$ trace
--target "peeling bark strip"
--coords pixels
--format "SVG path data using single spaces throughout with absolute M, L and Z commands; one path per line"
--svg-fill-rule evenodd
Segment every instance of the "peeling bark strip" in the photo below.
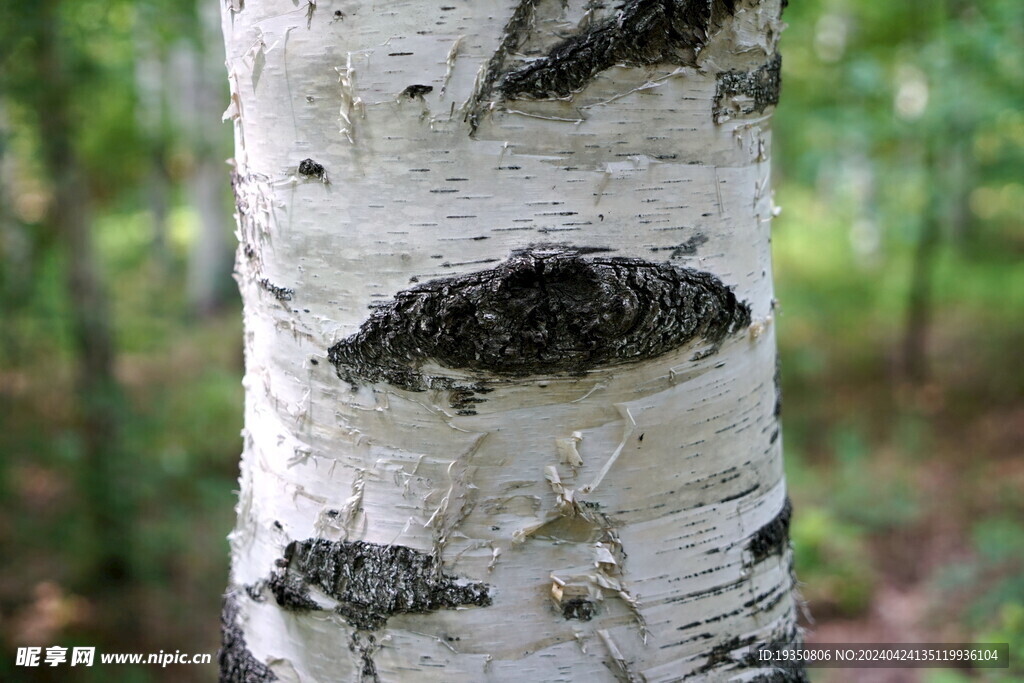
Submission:
M 454 577 L 444 574 L 436 557 L 401 545 L 381 545 L 361 541 L 335 542 L 322 539 L 309 539 L 301 542 L 293 541 L 286 547 L 284 559 L 278 561 L 280 568 L 267 582 L 280 606 L 297 610 L 314 610 L 333 609 L 357 629 L 370 630 L 381 628 L 392 614 L 422 613 L 468 605 L 489 606 L 491 602 L 488 585 L 484 583 L 459 584 Z M 335 600 L 337 604 L 320 604 L 311 597 L 310 587 L 318 589 Z
M 755 113 L 762 113 L 766 107 L 776 105 L 779 100 L 781 85 L 781 55 L 777 53 L 772 59 L 753 72 L 730 71 L 720 74 L 717 79 L 716 92 L 712 110 L 715 123 L 721 123 L 731 118 Z
M 261 683 L 278 680 L 271 670 L 264 664 L 256 659 L 248 649 L 243 631 L 237 624 L 239 609 L 236 597 L 232 594 L 225 596 L 221 619 L 222 646 L 218 652 L 219 676 L 220 683 Z
M 780 555 L 788 548 L 789 538 L 789 529 L 792 512 L 791 500 L 787 497 L 782 508 L 776 517 L 757 531 L 749 540 L 748 548 L 753 555 L 754 563 L 760 562 L 772 555 Z
M 750 323 L 750 308 L 712 274 L 631 258 L 606 257 L 588 260 L 572 249 L 523 249 L 493 269 L 433 281 L 396 294 L 393 301 L 376 310 L 356 334 L 330 347 L 328 357 L 342 380 L 382 381 L 417 392 L 434 385 L 415 371 L 430 359 L 445 367 L 517 377 L 553 373 L 578 373 L 599 367 L 654 358 L 700 337 L 716 345 Z
M 501 94 L 509 98 L 525 96 L 534 98 L 565 97 L 581 89 L 598 73 L 616 65 L 639 66 L 661 63 L 695 65 L 697 54 L 707 39 L 713 12 L 718 9 L 732 14 L 733 0 L 718 2 L 712 0 L 632 0 L 623 4 L 615 16 L 592 26 L 582 34 L 568 39 L 555 46 L 547 56 L 505 76 L 499 87 Z

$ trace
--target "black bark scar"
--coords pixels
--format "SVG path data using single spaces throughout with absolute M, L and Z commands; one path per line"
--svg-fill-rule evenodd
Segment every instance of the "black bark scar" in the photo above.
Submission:
M 392 301 L 376 309 L 356 333 L 327 349 L 339 377 L 349 382 L 385 382 L 411 391 L 454 387 L 451 378 L 424 377 L 418 369 L 429 360 L 445 368 L 466 370 L 499 377 L 581 373 L 596 368 L 655 358 L 698 338 L 710 342 L 714 351 L 726 337 L 750 324 L 750 306 L 738 300 L 732 290 L 711 274 L 632 258 L 607 257 L 586 259 L 577 250 L 533 248 L 514 253 L 510 259 L 491 269 L 435 280 L 398 293 Z
M 314 177 L 324 181 L 326 177 L 326 171 L 323 165 L 309 158 L 308 158 L 301 161 L 298 166 L 298 171 L 301 175 Z
M 753 556 L 754 563 L 758 563 L 773 555 L 781 555 L 789 544 L 789 530 L 792 513 L 792 505 L 790 499 L 787 497 L 782 508 L 775 518 L 759 529 L 751 538 L 747 546 Z
M 781 88 L 781 55 L 777 52 L 774 57 L 762 66 L 752 72 L 730 71 L 718 74 L 712 112 L 715 122 L 721 123 L 731 118 L 763 112 L 767 107 L 777 105 Z
M 465 117 L 469 123 L 471 131 L 475 131 L 486 108 L 483 104 L 490 99 L 497 83 L 504 71 L 506 62 L 512 53 L 519 49 L 527 37 L 533 22 L 536 8 L 539 0 L 520 0 L 519 4 L 504 27 L 502 41 L 484 69 L 467 106 Z
M 239 610 L 237 598 L 233 593 L 225 597 L 221 618 L 222 645 L 218 652 L 219 676 L 220 683 L 262 683 L 278 680 L 272 671 L 264 664 L 256 659 L 248 648 L 244 634 L 237 622 Z
M 331 607 L 354 627 L 363 630 L 373 630 L 382 627 L 391 615 L 402 613 L 422 613 L 468 605 L 487 606 L 491 604 L 489 586 L 484 583 L 458 583 L 454 577 L 443 573 L 436 556 L 399 545 L 382 545 L 359 541 L 333 542 L 321 538 L 290 542 L 268 584 L 279 605 L 292 610 L 329 610 L 313 599 L 309 590 L 313 586 L 338 602 Z
M 775 401 L 773 407 L 773 416 L 777 419 L 781 417 L 782 407 L 781 378 L 781 357 L 777 355 L 776 357 L 775 370 L 773 377 L 773 381 L 775 393 Z
M 794 626 L 762 639 L 755 636 L 733 636 L 713 647 L 708 654 L 706 662 L 692 673 L 699 676 L 717 671 L 721 678 L 727 671 L 729 675 L 756 669 L 761 672 L 749 680 L 761 683 L 808 683 L 809 679 L 802 662 L 795 659 L 783 658 L 780 653 L 800 648 L 803 644 L 802 636 Z M 773 656 L 769 661 L 773 663 L 778 662 L 777 666 L 765 666 L 766 660 L 759 659 L 761 651 L 772 652 Z
M 433 91 L 433 86 L 416 84 L 415 85 L 411 85 L 405 88 L 400 95 L 400 97 L 406 97 L 410 99 L 420 98 L 422 99 L 424 95 L 428 94 Z
M 629 0 L 622 5 L 615 16 L 593 25 L 583 33 L 560 42 L 544 57 L 504 77 L 499 86 L 500 93 L 507 98 L 521 97 L 546 98 L 565 97 L 581 89 L 598 73 L 616 65 L 639 66 L 661 63 L 695 65 L 697 54 L 706 42 L 713 17 L 733 12 L 733 0 Z
M 580 598 L 575 598 L 565 602 L 562 608 L 562 614 L 566 620 L 576 619 L 582 621 L 590 621 L 593 617 L 596 611 L 594 603 L 588 600 Z
M 294 293 L 294 289 L 276 285 L 267 278 L 261 278 L 258 283 L 261 287 L 272 295 L 278 300 L 283 302 L 292 300 Z

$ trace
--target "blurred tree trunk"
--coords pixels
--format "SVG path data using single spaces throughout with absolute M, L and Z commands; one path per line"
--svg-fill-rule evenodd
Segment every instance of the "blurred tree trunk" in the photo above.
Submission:
M 227 154 L 223 148 L 223 129 L 218 121 L 223 109 L 223 50 L 218 41 L 218 15 L 216 6 L 203 0 L 198 0 L 196 10 L 198 28 L 204 39 L 196 44 L 201 47 L 179 54 L 184 72 L 189 74 L 181 90 L 188 130 L 193 134 L 192 147 L 195 164 L 186 187 L 187 197 L 199 219 L 199 231 L 191 246 L 188 269 L 188 297 L 192 312 L 201 317 L 214 313 L 222 308 L 230 291 L 231 253 L 228 243 L 230 235 L 226 202 L 227 192 L 224 161 Z
M 225 200 L 226 185 L 223 159 L 213 156 L 208 152 L 198 158 L 187 185 L 188 200 L 199 217 L 198 226 L 199 230 L 191 246 L 189 257 L 188 276 L 188 292 L 190 308 L 194 315 L 206 317 L 222 309 L 230 283 L 231 263 L 231 253 L 228 246 L 227 215 Z
M 438 4 L 419 0 L 388 7 L 359 2 L 299 6 L 284 0 L 228 0 L 223 16 L 236 143 L 234 180 L 240 241 L 235 268 L 245 307 L 247 400 L 237 525 L 231 536 L 232 574 L 223 616 L 222 680 L 654 681 L 682 679 L 804 681 L 803 672 L 760 669 L 751 647 L 785 647 L 798 641 L 779 430 L 770 253 L 770 116 L 778 97 L 780 2 L 632 0 L 613 7 L 577 0 Z
M 45 167 L 52 185 L 53 199 L 48 219 L 66 260 L 66 286 L 70 329 L 77 366 L 76 396 L 82 454 L 79 479 L 94 538 L 93 557 L 89 565 L 93 587 L 120 586 L 129 573 L 130 551 L 128 490 L 122 472 L 119 426 L 121 394 L 114 373 L 114 345 L 109 302 L 101 280 L 92 238 L 89 193 L 71 140 L 75 130 L 68 100 L 71 84 L 60 40 L 59 0 L 47 0 L 39 5 L 40 30 L 34 54 L 42 86 L 33 102 L 39 122 Z
M 934 304 L 934 285 L 936 262 L 942 247 L 944 231 L 954 242 L 963 238 L 969 221 L 967 216 L 968 190 L 974 186 L 970 155 L 966 147 L 970 129 L 965 123 L 955 119 L 946 125 L 947 134 L 938 137 L 943 143 L 942 149 L 933 149 L 934 143 L 929 143 L 924 165 L 930 170 L 931 180 L 928 185 L 931 195 L 924 212 L 912 263 L 902 347 L 902 366 L 905 378 L 912 384 L 920 385 L 930 380 L 929 342 Z
M 941 198 L 935 195 L 926 210 L 912 261 L 911 281 L 908 297 L 902 354 L 905 377 L 910 383 L 919 384 L 927 381 L 929 374 L 928 341 L 933 305 L 933 287 L 936 256 L 941 243 L 941 218 L 935 205 L 941 202 Z
M 173 257 L 169 236 L 169 219 L 175 181 L 171 169 L 175 155 L 191 160 L 183 183 L 184 197 L 197 216 L 197 232 L 191 242 L 187 259 L 186 294 L 190 312 L 197 317 L 205 317 L 221 309 L 231 289 L 231 253 L 228 243 L 230 233 L 227 217 L 227 184 L 224 172 L 223 128 L 218 120 L 223 108 L 223 51 L 217 40 L 219 14 L 216 6 L 200 0 L 190 15 L 190 35 L 169 45 L 163 29 L 153 24 L 159 17 L 144 15 L 139 20 L 136 80 L 140 94 L 140 126 L 147 134 L 151 156 L 150 175 L 146 183 L 147 199 L 153 221 L 153 254 L 161 272 L 168 273 Z
M 13 181 L 16 172 L 13 155 L 9 151 L 10 126 L 7 102 L 0 96 L 0 357 L 0 361 L 16 365 L 24 345 L 18 325 L 12 323 L 16 312 L 27 304 L 31 291 L 35 251 L 31 233 L 16 216 L 12 208 L 14 199 Z
M 136 87 L 140 100 L 138 108 L 139 127 L 144 133 L 148 152 L 149 172 L 145 186 L 146 198 L 152 221 L 151 252 L 161 277 L 167 277 L 172 261 L 168 237 L 169 216 L 173 183 L 168 169 L 172 132 L 169 97 L 173 97 L 168 51 L 158 35 L 150 35 L 145 22 L 139 22 L 136 32 L 137 42 L 135 64 Z

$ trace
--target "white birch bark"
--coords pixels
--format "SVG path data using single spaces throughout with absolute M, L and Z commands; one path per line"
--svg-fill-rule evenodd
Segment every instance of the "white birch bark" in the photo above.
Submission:
M 227 0 L 223 15 L 236 141 L 235 180 L 239 218 L 237 277 L 245 301 L 246 423 L 222 666 L 224 680 L 597 681 L 751 680 L 770 673 L 744 658 L 749 646 L 797 639 L 778 419 L 769 233 L 773 209 L 769 184 L 771 98 L 753 87 L 775 68 L 780 1 L 715 2 L 707 37 L 678 59 L 603 67 L 559 100 L 500 90 L 503 77 L 548 54 L 563 38 L 617 21 L 629 28 L 629 11 L 649 3 L 608 4 L 525 0 L 426 2 Z M 387 341 L 357 342 L 374 310 L 387 322 L 395 295 L 447 277 L 450 290 L 476 273 L 517 272 L 538 262 L 607 272 L 709 273 L 748 307 L 734 310 L 744 329 L 697 332 L 651 354 L 526 373 L 480 353 L 460 368 L 395 332 L 391 341 L 404 348 L 411 379 L 339 361 L 338 343 L 372 361 Z M 406 592 L 424 600 L 407 609 L 365 593 L 391 591 L 395 576 L 421 582 Z M 607 311 L 644 292 L 608 287 Z M 643 342 L 668 334 L 659 328 L 630 331 Z

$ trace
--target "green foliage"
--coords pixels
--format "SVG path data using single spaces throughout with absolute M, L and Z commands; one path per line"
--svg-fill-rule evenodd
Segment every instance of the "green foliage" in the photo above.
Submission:
M 816 187 L 832 218 L 847 226 L 855 255 L 887 260 L 917 239 L 926 220 L 940 220 L 947 237 L 971 258 L 1007 259 L 1006 243 L 1021 247 L 1019 208 L 1024 189 L 1015 171 L 1024 163 L 1024 99 L 1019 51 L 1024 23 L 1024 6 L 1014 0 L 993 0 L 977 3 L 916 1 L 896 5 L 821 0 L 794 4 L 786 10 L 790 28 L 785 37 L 785 91 L 776 126 L 782 174 L 804 187 Z
M 961 603 L 967 624 L 976 630 L 990 628 L 1001 630 L 1020 625 L 1020 620 L 1015 618 L 1015 607 L 1024 604 L 1024 528 L 1019 519 L 995 518 L 980 521 L 973 526 L 971 537 L 973 553 L 972 559 L 949 564 L 935 577 L 935 587 L 955 603 Z
M 142 67 L 145 62 L 165 63 L 176 49 L 204 50 L 194 3 L 165 0 L 10 0 L 0 4 L 0 454 L 0 543 L 15 550 L 3 566 L 4 583 L 0 595 L 5 650 L 10 654 L 27 624 L 44 624 L 48 644 L 90 644 L 109 651 L 175 648 L 212 652 L 216 647 L 219 596 L 224 585 L 241 427 L 240 331 L 237 309 L 200 327 L 192 326 L 184 295 L 187 244 L 175 239 L 183 226 L 195 233 L 197 218 L 191 210 L 174 208 L 200 135 L 182 128 L 166 106 L 168 83 L 155 83 Z M 98 462 L 90 455 L 75 378 L 79 352 L 70 322 L 74 316 L 66 275 L 73 255 L 53 215 L 57 177 L 68 170 L 75 171 L 77 197 L 95 220 L 90 226 L 101 272 L 113 299 L 117 378 L 127 399 L 115 414 L 119 439 Z M 89 516 L 96 512 L 119 515 L 130 534 L 119 538 L 130 554 L 131 573 L 112 594 L 98 595 L 88 558 L 102 556 L 111 540 L 98 538 Z M 170 242 L 162 258 L 154 250 L 155 221 L 148 210 L 150 186 L 155 175 L 169 179 Z M 166 673 L 125 668 L 117 674 L 124 680 L 149 681 Z M 9 670 L 11 657 L 0 657 L 0 680 L 18 680 L 23 672 Z M 228 156 L 230 129 L 224 128 L 219 158 Z M 127 483 L 110 488 L 112 471 Z M 36 595 L 44 588 L 58 607 Z
M 841 426 L 834 433 L 836 461 L 833 480 L 834 494 L 831 505 L 839 516 L 869 530 L 882 532 L 914 522 L 919 513 L 919 507 L 911 481 L 906 473 L 885 469 L 872 462 L 867 442 L 857 430 Z
M 1024 595 L 1018 592 L 1014 602 L 1008 602 L 1001 605 L 996 613 L 996 618 L 988 629 L 979 633 L 977 637 L 977 642 L 999 643 L 1010 643 L 1010 666 L 1008 670 L 1002 671 L 987 670 L 983 672 L 982 679 L 988 681 L 1007 683 L 1011 681 L 1019 681 L 1024 675 Z
M 820 621 L 837 611 L 848 616 L 864 611 L 878 582 L 901 583 L 900 591 L 918 593 L 934 588 L 920 627 L 938 629 L 928 616 L 936 615 L 964 639 L 1022 642 L 1015 610 L 1022 602 L 1020 542 L 1024 535 L 1024 512 L 1019 503 L 1019 468 L 999 459 L 1018 454 L 1024 368 L 1013 361 L 1024 339 L 1024 289 L 1021 170 L 1024 165 L 1024 83 L 1024 5 L 1016 0 L 862 3 L 845 0 L 807 0 L 790 4 L 785 13 L 783 96 L 773 125 L 777 201 L 784 209 L 773 230 L 782 366 L 787 477 L 796 504 L 793 531 L 798 577 Z M 907 387 L 899 374 L 913 268 L 924 262 L 928 275 L 928 343 L 932 372 L 927 384 Z M 910 580 L 898 577 L 892 551 L 901 544 L 914 565 Z M 940 237 L 930 261 L 923 260 L 917 247 L 930 230 Z M 965 537 L 972 550 L 970 561 L 950 556 L 957 544 L 946 536 Z M 990 669 L 983 680 L 1018 680 L 1021 676 Z M 944 671 L 934 681 L 961 680 L 955 672 Z M 964 530 L 979 509 L 991 511 Z
M 983 680 L 1019 681 L 1024 674 L 1024 601 L 1018 585 L 1014 598 L 1017 602 L 1001 603 L 989 614 L 984 629 L 974 632 L 974 641 L 988 643 L 1006 643 L 1010 645 L 1009 654 L 1010 664 L 1009 671 L 998 671 L 990 674 Z
M 863 532 L 855 526 L 840 521 L 825 508 L 801 506 L 793 520 L 791 531 L 796 572 L 802 583 L 801 591 L 805 599 L 822 610 L 848 616 L 861 614 L 869 606 L 876 579 Z

